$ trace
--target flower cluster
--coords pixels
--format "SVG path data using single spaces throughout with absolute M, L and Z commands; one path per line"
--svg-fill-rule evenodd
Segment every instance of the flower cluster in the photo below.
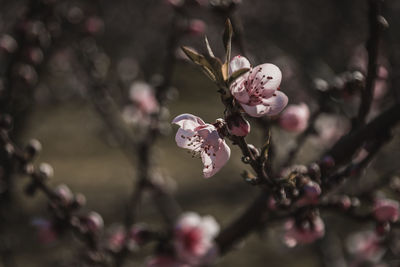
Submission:
M 219 171 L 228 160 L 230 156 L 230 149 L 224 140 L 225 134 L 222 128 L 226 127 L 229 134 L 236 136 L 246 136 L 250 131 L 250 124 L 245 120 L 241 114 L 231 114 L 226 117 L 226 122 L 220 118 L 215 124 L 207 124 L 199 117 L 189 114 L 181 114 L 171 122 L 180 126 L 177 132 L 175 139 L 179 147 L 185 148 L 191 150 L 194 156 L 200 156 L 204 165 L 203 171 L 204 177 L 209 178 Z M 284 109 L 288 103 L 288 99 L 286 95 L 278 90 L 281 81 L 282 75 L 278 67 L 272 64 L 263 64 L 252 68 L 248 60 L 244 57 L 240 56 L 236 56 L 231 61 L 229 67 L 229 76 L 243 69 L 249 69 L 249 71 L 240 76 L 231 83 L 230 91 L 235 100 L 247 114 L 253 117 L 270 116 L 276 115 Z

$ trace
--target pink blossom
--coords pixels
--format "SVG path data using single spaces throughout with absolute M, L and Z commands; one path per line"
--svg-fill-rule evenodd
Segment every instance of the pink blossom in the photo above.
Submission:
M 197 213 L 189 212 L 182 215 L 177 222 L 175 226 L 174 241 L 174 247 L 178 258 L 184 262 L 194 265 L 204 264 L 204 263 L 209 261 L 208 257 L 213 256 L 214 246 L 213 240 L 219 231 L 219 226 L 213 217 L 209 216 L 200 217 Z
M 346 243 L 348 251 L 359 261 L 363 261 L 367 260 L 369 261 L 376 262 L 380 260 L 385 253 L 385 249 L 381 245 L 381 238 L 373 231 L 364 231 L 353 234 L 348 238 Z
M 177 132 L 175 140 L 176 140 L 178 146 L 184 148 L 191 150 L 194 156 L 200 156 L 204 165 L 203 171 L 204 177 L 209 178 L 219 171 L 225 164 L 228 160 L 230 156 L 230 149 L 225 142 L 220 136 L 217 129 L 214 125 L 204 123 L 204 121 L 198 117 L 190 114 L 181 114 L 171 122 L 180 126 Z
M 187 29 L 190 34 L 195 35 L 200 35 L 204 34 L 204 33 L 206 29 L 206 25 L 204 21 L 199 19 L 192 19 L 189 23 L 188 29 Z
M 188 267 L 190 266 L 177 260 L 171 256 L 167 255 L 158 255 L 153 258 L 150 258 L 145 264 L 146 267 Z
M 159 106 L 154 94 L 153 89 L 150 85 L 144 82 L 140 81 L 136 81 L 131 85 L 130 90 L 130 97 L 133 102 L 137 104 L 138 108 L 143 112 L 147 114 L 155 113 L 159 110 Z
M 301 132 L 305 130 L 307 128 L 310 115 L 310 111 L 307 105 L 303 103 L 302 103 L 298 105 L 289 105 L 283 112 L 280 117 L 279 122 L 280 126 L 284 129 L 288 131 L 297 132 Z
M 236 71 L 243 68 L 250 68 L 250 71 L 249 71 L 235 80 L 230 87 L 231 93 L 240 104 L 247 114 L 254 117 L 259 117 L 267 115 L 272 116 L 276 115 L 284 109 L 288 102 L 287 96 L 283 92 L 278 91 L 282 76 L 280 69 L 275 65 L 267 63 L 251 68 L 249 61 L 245 57 L 237 56 L 230 61 L 229 72 L 230 75 Z
M 381 222 L 385 222 L 389 221 L 394 222 L 398 220 L 399 216 L 399 203 L 396 201 L 388 199 L 377 199 L 374 204 L 373 213 L 373 214 L 376 219 L 377 220 Z
M 285 244 L 290 247 L 294 247 L 298 244 L 307 244 L 311 243 L 320 238 L 324 236 L 325 232 L 325 227 L 323 222 L 321 218 L 317 216 L 312 222 L 312 224 L 309 222 L 301 226 L 296 225 L 294 220 L 292 219 L 286 222 L 285 226 L 286 230 L 286 233 L 284 237 Z

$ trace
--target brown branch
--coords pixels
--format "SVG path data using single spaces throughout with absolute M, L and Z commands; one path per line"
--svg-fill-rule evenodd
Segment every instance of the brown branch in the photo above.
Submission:
M 367 41 L 368 61 L 368 67 L 365 87 L 361 95 L 361 105 L 360 103 L 357 119 L 355 122 L 355 126 L 359 127 L 365 124 L 365 121 L 370 109 L 372 101 L 373 93 L 377 72 L 378 65 L 377 64 L 379 48 L 379 44 L 382 31 L 383 26 L 384 28 L 385 21 L 381 14 L 381 0 L 369 0 L 369 11 L 368 15 L 369 21 L 369 40 Z

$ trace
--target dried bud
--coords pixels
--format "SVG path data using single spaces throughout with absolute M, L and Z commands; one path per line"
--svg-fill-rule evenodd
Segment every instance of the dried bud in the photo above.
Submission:
M 46 163 L 41 163 L 39 167 L 39 171 L 40 175 L 44 178 L 52 178 L 54 174 L 54 170 L 52 166 L 50 164 Z
M 93 233 L 98 232 L 102 230 L 104 226 L 104 222 L 102 217 L 101 216 L 101 215 L 96 212 L 93 211 L 89 213 L 86 218 L 87 221 L 86 222 L 87 230 L 93 232 Z
M 228 116 L 227 116 L 226 120 L 229 133 L 236 136 L 246 136 L 250 131 L 250 125 L 248 121 L 244 119 L 242 115 L 240 114 L 232 114 Z
M 74 197 L 72 192 L 67 185 L 63 184 L 62 184 L 58 186 L 57 186 L 54 190 L 57 195 L 60 199 L 61 201 L 64 205 L 68 205 L 72 202 Z
M 36 139 L 31 139 L 25 149 L 26 153 L 27 153 L 27 157 L 30 159 L 32 159 L 41 151 L 42 147 L 41 143 L 37 140 Z
M 12 129 L 13 121 L 11 116 L 7 114 L 3 114 L 1 115 L 0 116 L 0 128 L 7 130 L 11 130 Z

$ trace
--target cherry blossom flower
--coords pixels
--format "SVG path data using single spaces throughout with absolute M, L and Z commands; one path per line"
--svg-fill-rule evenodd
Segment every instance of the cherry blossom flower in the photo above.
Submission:
M 218 234 L 220 227 L 213 217 L 209 216 L 200 217 L 198 214 L 191 212 L 186 212 L 178 220 L 175 226 L 174 239 L 174 247 L 178 259 L 191 265 L 199 265 L 207 263 L 215 259 L 216 253 L 216 249 L 213 242 L 214 237 Z
M 348 250 L 354 257 L 358 261 L 366 261 L 377 262 L 381 259 L 385 252 L 385 248 L 381 245 L 382 239 L 373 231 L 364 231 L 353 234 L 347 239 L 346 244 Z
M 217 128 L 214 125 L 208 124 L 198 117 L 190 114 L 181 114 L 171 122 L 180 126 L 177 132 L 175 140 L 176 140 L 178 146 L 184 148 L 191 150 L 194 156 L 200 156 L 204 165 L 203 171 L 204 177 L 208 178 L 212 176 L 216 173 L 223 167 L 230 157 L 230 149 L 218 132 Z
M 398 220 L 399 216 L 399 203 L 396 201 L 388 199 L 377 199 L 374 204 L 373 213 L 373 214 L 376 219 L 377 220 L 381 222 L 385 222 L 389 221 L 394 222 Z
M 294 247 L 298 244 L 307 244 L 311 243 L 320 238 L 324 236 L 325 232 L 325 227 L 321 217 L 317 217 L 313 220 L 312 224 L 308 222 L 301 226 L 296 225 L 295 221 L 292 219 L 286 222 L 285 226 L 286 232 L 284 239 L 285 244 L 290 247 Z
M 301 132 L 305 130 L 307 128 L 310 115 L 310 111 L 307 105 L 303 103 L 302 103 L 298 105 L 289 105 L 283 112 L 280 117 L 279 122 L 280 126 L 284 129 L 288 131 L 297 132 Z
M 130 98 L 138 107 L 143 113 L 149 114 L 157 112 L 159 110 L 159 106 L 154 94 L 153 89 L 148 83 L 140 81 L 133 82 L 130 88 Z
M 229 68 L 229 75 L 242 68 L 250 68 L 249 71 L 238 78 L 231 84 L 230 89 L 231 93 L 240 104 L 246 113 L 253 117 L 270 116 L 276 115 L 284 109 L 288 102 L 287 96 L 283 92 L 278 91 L 282 76 L 280 69 L 276 66 L 268 63 L 262 64 L 252 68 L 248 60 L 245 57 L 237 56 L 231 60 Z

